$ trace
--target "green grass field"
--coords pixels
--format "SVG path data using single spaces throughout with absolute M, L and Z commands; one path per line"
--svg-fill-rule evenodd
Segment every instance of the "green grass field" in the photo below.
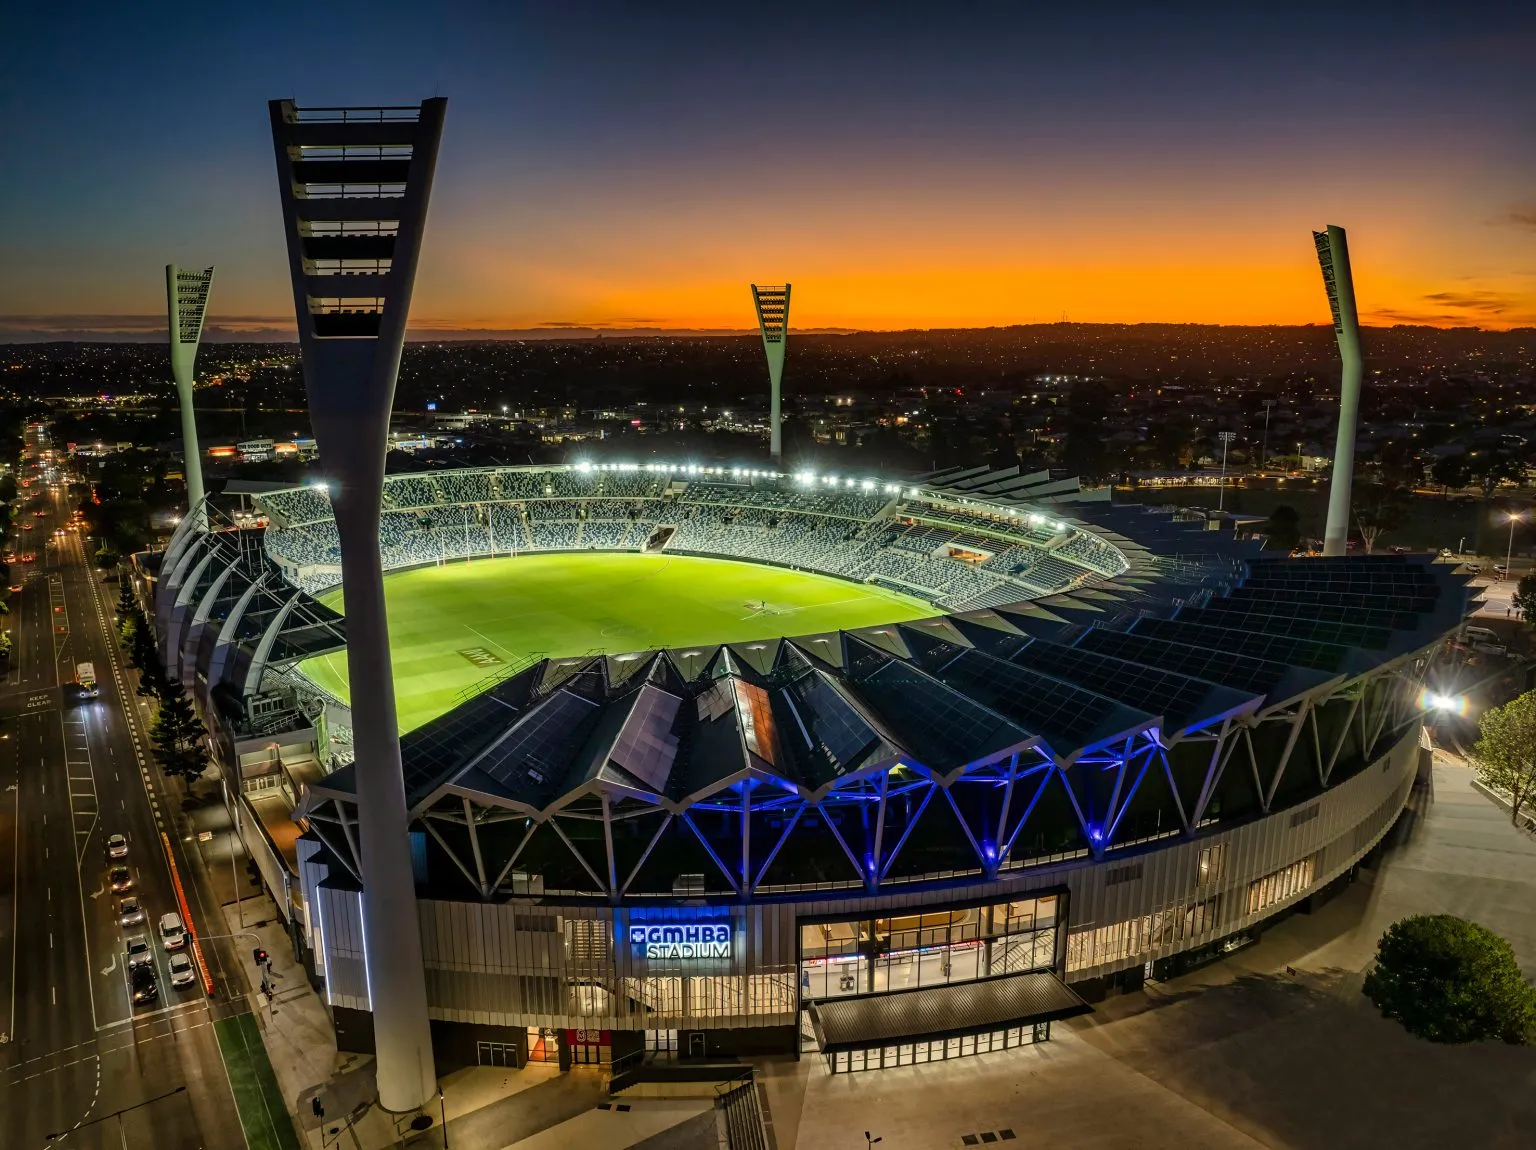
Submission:
M 691 557 L 624 553 L 537 554 L 421 568 L 386 576 L 385 583 L 400 728 L 408 732 L 453 707 L 464 689 L 531 656 L 560 657 L 598 652 L 609 654 L 727 642 L 744 642 L 901 621 L 932 615 L 933 608 L 920 600 L 839 579 L 741 562 Z M 344 653 L 306 660 L 299 669 L 326 690 L 344 699 L 349 697 Z M 332 608 L 344 610 L 339 589 L 320 598 Z

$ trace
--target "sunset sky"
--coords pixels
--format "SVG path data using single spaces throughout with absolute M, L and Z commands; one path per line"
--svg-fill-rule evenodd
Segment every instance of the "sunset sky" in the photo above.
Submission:
M 106 4 L 21 5 L 10 14 L 0 45 L 4 162 L 0 167 L 0 339 L 73 332 L 133 332 L 163 325 L 163 264 L 217 265 L 211 328 L 276 333 L 293 325 L 265 100 L 287 95 L 309 105 L 451 101 L 412 318 L 417 330 L 608 328 L 746 329 L 753 321 L 746 284 L 792 280 L 794 328 L 904 328 L 1050 321 L 1324 323 L 1328 315 L 1308 229 L 1336 222 L 1349 230 L 1362 317 L 1372 323 L 1536 325 L 1536 7 L 1471 5 L 1183 6 L 1172 16 L 1155 5 L 952 5 L 402 4 L 206 4 L 173 17 L 161 6 Z

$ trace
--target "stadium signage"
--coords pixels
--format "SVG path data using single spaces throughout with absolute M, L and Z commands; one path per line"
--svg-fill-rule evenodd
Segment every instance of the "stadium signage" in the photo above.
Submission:
M 700 923 L 636 924 L 629 928 L 630 941 L 637 954 L 649 960 L 664 959 L 703 959 L 730 958 L 732 953 L 732 928 L 728 922 Z

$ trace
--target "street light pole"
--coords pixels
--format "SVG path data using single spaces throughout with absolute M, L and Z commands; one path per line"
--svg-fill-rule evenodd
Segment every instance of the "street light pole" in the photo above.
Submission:
M 236 850 L 236 844 L 240 842 L 238 800 L 236 805 L 232 806 L 231 811 L 233 818 L 233 828 L 232 832 L 233 840 L 230 845 L 230 853 L 233 893 L 237 909 L 237 917 L 240 929 L 244 930 L 243 915 L 243 906 L 235 860 Z
M 1263 471 L 1267 463 L 1267 438 L 1269 421 L 1272 409 L 1276 405 L 1276 401 L 1271 399 L 1262 402 L 1265 409 L 1265 417 L 1261 455 L 1260 471 Z
M 1228 449 L 1231 441 L 1235 439 L 1235 433 L 1225 431 L 1219 433 L 1218 437 L 1222 444 L 1223 450 L 1219 488 L 1218 512 L 1224 511 L 1224 489 Z
M 1517 512 L 1511 512 L 1507 514 L 1509 526 L 1509 538 L 1504 573 L 1505 579 L 1512 578 L 1512 550 L 1514 529 L 1515 523 L 1523 520 L 1525 513 Z

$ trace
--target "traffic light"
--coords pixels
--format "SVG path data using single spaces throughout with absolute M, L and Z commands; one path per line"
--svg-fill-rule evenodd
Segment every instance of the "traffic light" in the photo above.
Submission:
M 260 967 L 267 965 L 269 961 L 268 953 L 263 947 L 255 947 L 253 950 L 253 959 L 256 965 Z

